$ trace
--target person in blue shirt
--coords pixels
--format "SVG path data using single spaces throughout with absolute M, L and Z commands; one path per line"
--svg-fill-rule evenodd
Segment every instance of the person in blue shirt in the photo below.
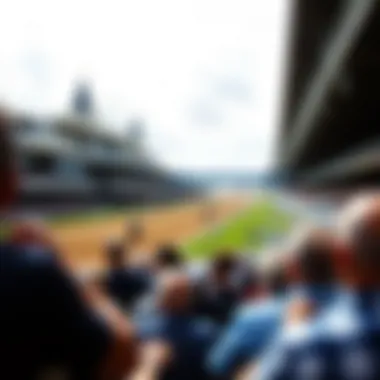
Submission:
M 291 299 L 302 298 L 312 300 L 314 309 L 319 312 L 333 303 L 339 295 L 339 287 L 337 284 L 337 272 L 334 264 L 336 255 L 341 246 L 335 236 L 325 229 L 317 227 L 309 227 L 298 231 L 296 230 L 294 236 L 291 236 L 288 249 L 287 268 L 287 274 L 290 287 L 290 292 Z
M 183 254 L 177 245 L 165 243 L 159 246 L 151 258 L 151 262 L 149 266 L 151 277 L 149 291 L 142 296 L 136 303 L 133 308 L 133 313 L 135 316 L 148 314 L 154 310 L 155 305 L 154 305 L 156 296 L 155 291 L 155 285 L 158 277 L 163 273 L 168 271 L 179 270 L 187 271 L 186 262 Z
M 146 364 L 139 368 L 137 372 L 144 373 L 144 378 L 148 379 L 152 378 L 169 380 L 179 379 L 184 380 L 189 379 L 212 379 L 211 375 L 206 372 L 205 361 L 206 355 L 217 336 L 218 330 L 213 323 L 192 314 L 193 291 L 191 281 L 187 275 L 179 271 L 170 271 L 160 276 L 156 289 L 155 310 L 147 315 L 139 315 L 137 320 L 139 336 L 145 347 L 149 347 L 149 343 L 155 342 L 159 344 L 162 350 L 168 350 L 170 354 L 170 360 L 166 357 L 164 365 L 160 362 L 156 365 Z
M 286 285 L 285 280 L 285 273 L 282 266 L 278 265 L 279 261 L 271 261 L 260 274 L 260 289 L 257 289 L 261 296 L 241 306 L 237 311 L 231 322 L 224 331 L 211 351 L 208 357 L 208 365 L 212 373 L 220 375 L 227 374 L 230 376 L 234 375 L 237 371 L 258 354 L 262 347 L 266 345 L 272 334 L 276 331 L 277 327 L 281 322 L 283 307 L 283 297 Z
M 210 268 L 195 282 L 195 303 L 194 307 L 197 314 L 208 318 L 221 325 L 227 323 L 234 312 L 238 304 L 242 298 L 242 293 L 240 288 L 233 282 L 233 274 L 237 269 L 238 261 L 235 255 L 229 252 L 220 252 L 211 263 Z
M 75 281 L 56 251 L 52 251 L 50 233 L 40 228 L 28 232 L 24 225 L 22 235 L 19 229 L 17 242 L 11 242 L 9 237 L 4 237 L 0 243 L 0 303 L 1 307 L 0 320 L 0 376 L 5 379 L 20 380 L 57 377 L 75 379 L 108 379 L 120 378 L 128 373 L 132 368 L 136 349 L 133 330 L 129 323 L 112 303 L 92 289 L 83 287 Z M 17 178 L 14 168 L 14 158 L 8 133 L 11 126 L 6 116 L 0 113 L 0 211 L 5 217 L 10 211 L 17 187 Z
M 349 208 L 348 213 L 344 213 L 344 240 L 351 253 L 351 259 L 350 272 L 341 273 L 341 278 L 348 290 L 345 294 L 343 301 L 338 300 L 323 313 L 315 318 L 309 317 L 287 327 L 272 349 L 263 360 L 258 371 L 252 375 L 251 379 L 263 379 L 267 380 L 282 379 L 309 379 L 322 380 L 333 379 L 372 380 L 379 378 L 380 370 L 380 257 L 380 196 L 354 201 Z M 337 270 L 347 269 L 341 260 L 337 262 Z
M 255 300 L 239 309 L 233 321 L 227 328 L 218 343 L 211 352 L 209 364 L 214 373 L 234 373 L 250 361 L 254 361 L 259 356 L 272 340 L 280 329 L 287 303 L 289 298 L 311 298 L 314 303 L 314 309 L 319 311 L 335 299 L 332 255 L 335 248 L 333 240 L 326 232 L 318 229 L 310 229 L 303 234 L 291 248 L 292 252 L 286 258 L 283 251 L 270 260 L 262 275 L 262 288 L 266 297 L 259 301 Z M 285 295 L 285 288 L 288 284 L 289 294 Z
M 152 285 L 153 277 L 148 268 L 140 267 L 131 267 L 126 261 L 126 248 L 121 241 L 113 240 L 107 243 L 105 250 L 106 258 L 109 264 L 109 268 L 104 279 L 106 291 L 120 306 L 126 310 L 132 310 L 143 295 L 148 293 Z

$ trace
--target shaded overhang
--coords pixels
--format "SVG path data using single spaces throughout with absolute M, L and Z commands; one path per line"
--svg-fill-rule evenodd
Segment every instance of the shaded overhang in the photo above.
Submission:
M 380 3 L 375 0 L 345 1 L 300 0 L 295 2 L 293 21 L 293 34 L 289 56 L 289 70 L 283 123 L 280 143 L 279 166 L 291 181 L 312 185 L 329 184 L 337 185 L 356 181 L 360 183 L 379 181 L 380 167 L 379 133 L 380 129 L 380 113 L 378 109 L 380 104 Z

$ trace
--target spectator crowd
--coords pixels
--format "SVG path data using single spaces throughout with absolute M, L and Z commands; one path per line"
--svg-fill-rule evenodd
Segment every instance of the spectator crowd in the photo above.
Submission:
M 0 377 L 6 379 L 125 379 L 140 380 L 295 379 L 380 379 L 380 195 L 372 194 L 353 198 L 337 217 L 335 225 L 327 230 L 319 226 L 300 226 L 273 252 L 248 259 L 230 251 L 217 252 L 214 258 L 198 271 L 193 271 L 178 247 L 170 244 L 160 246 L 147 263 L 131 264 L 134 244 L 144 238 L 144 231 L 134 225 L 124 236 L 105 242 L 104 251 L 107 267 L 101 276 L 78 278 L 62 257 L 46 226 L 38 222 L 16 221 L 0 245 Z M 5 214 L 9 208 L 17 182 L 13 176 L 11 152 L 4 129 L 0 129 L 0 190 L 1 212 Z

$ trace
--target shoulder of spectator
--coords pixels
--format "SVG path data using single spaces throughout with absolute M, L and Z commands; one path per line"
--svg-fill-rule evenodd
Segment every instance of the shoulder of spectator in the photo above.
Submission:
M 74 279 L 71 273 L 61 260 L 57 257 L 56 253 L 42 247 L 29 247 L 25 248 L 20 248 L 20 252 L 17 253 L 23 256 L 19 258 L 24 262 L 25 267 L 29 268 L 30 273 L 33 277 L 42 281 L 50 281 L 54 279 L 56 281 L 66 279 Z
M 236 323 L 254 323 L 254 321 L 260 322 L 264 319 L 265 321 L 270 316 L 277 314 L 281 309 L 281 302 L 274 299 L 270 299 L 268 300 L 263 300 L 246 304 L 239 307 L 235 313 L 233 321 Z
M 277 378 L 277 374 L 281 374 L 282 378 L 286 378 L 285 373 L 288 365 L 291 365 L 291 362 L 294 357 L 291 354 L 294 350 L 304 345 L 310 338 L 309 333 L 310 331 L 306 323 L 301 324 L 286 326 L 282 330 L 263 354 L 255 366 L 251 368 L 250 376 L 246 378 L 251 380 L 256 379 L 264 380 Z

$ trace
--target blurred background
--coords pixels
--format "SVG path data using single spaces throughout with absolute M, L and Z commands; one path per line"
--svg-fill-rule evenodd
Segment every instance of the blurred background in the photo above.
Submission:
M 379 178 L 378 119 L 379 51 L 379 6 L 377 1 L 258 0 L 156 1 L 72 1 L 62 2 L 16 0 L 5 6 L 0 30 L 0 103 L 12 121 L 20 186 L 14 213 L 46 215 L 78 214 L 107 209 L 121 210 L 136 206 L 210 199 L 217 194 L 233 193 L 237 198 L 247 195 L 254 198 L 258 191 L 270 196 L 281 209 L 329 223 L 329 216 L 352 189 L 377 186 Z
M 165 177 L 161 170 L 172 173 L 174 179 L 186 179 L 215 187 L 236 186 L 250 187 L 273 166 L 273 153 L 280 97 L 281 79 L 284 63 L 285 45 L 290 6 L 287 1 L 269 1 L 264 4 L 260 1 L 148 1 L 129 1 L 93 2 L 88 1 L 59 3 L 44 1 L 16 1 L 6 7 L 1 28 L 0 102 L 13 114 L 20 144 L 20 169 L 23 173 L 22 200 L 27 206 L 44 192 L 43 203 L 60 192 L 69 198 L 89 202 L 91 191 L 107 193 L 108 189 L 94 189 L 93 181 L 110 178 L 120 181 L 119 192 L 115 183 L 113 199 L 122 203 L 144 197 L 143 185 L 139 188 L 136 176 L 143 182 L 156 174 Z
M 139 379 L 232 379 L 249 369 L 248 378 L 379 379 L 379 343 L 380 203 L 378 193 L 380 178 L 380 0 L 14 0 L 2 4 L 0 27 L 0 231 L 2 328 L 1 337 L 2 374 L 11 379 L 95 378 L 118 379 L 130 374 L 137 363 Z M 266 350 L 277 356 L 266 361 Z M 291 346 L 285 345 L 289 329 Z M 259 368 L 265 377 L 255 377 Z

